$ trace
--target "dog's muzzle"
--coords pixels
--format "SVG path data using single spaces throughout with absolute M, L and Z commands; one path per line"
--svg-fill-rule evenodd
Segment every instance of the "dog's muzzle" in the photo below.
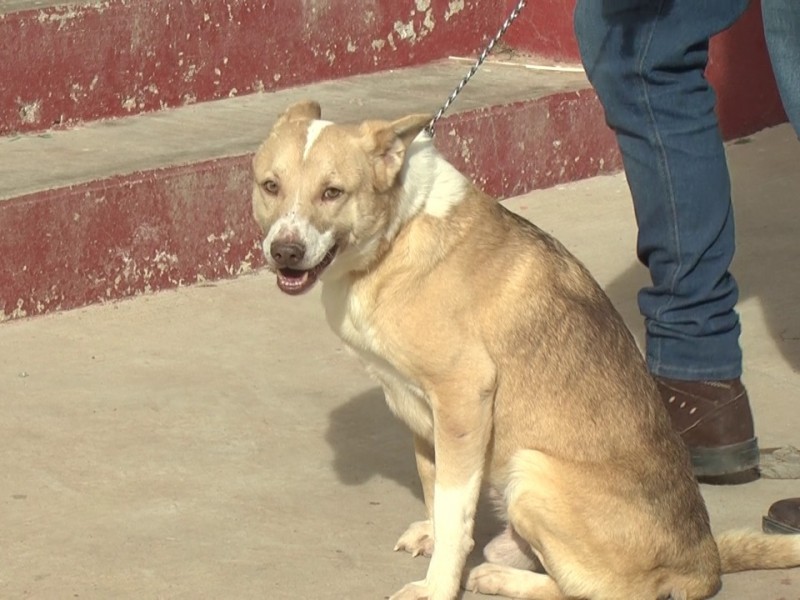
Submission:
M 298 295 L 310 289 L 316 282 L 319 276 L 333 260 L 337 251 L 336 244 L 328 251 L 320 262 L 310 268 L 302 268 L 301 265 L 305 262 L 307 249 L 305 245 L 300 242 L 292 241 L 276 241 L 271 242 L 269 251 L 277 276 L 277 286 L 285 293 L 292 295 Z

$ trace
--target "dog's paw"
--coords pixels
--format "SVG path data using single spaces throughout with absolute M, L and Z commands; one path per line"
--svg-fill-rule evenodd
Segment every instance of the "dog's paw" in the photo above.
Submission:
M 464 585 L 465 590 L 488 595 L 497 595 L 524 599 L 561 597 L 561 592 L 555 582 L 548 575 L 491 563 L 484 563 L 471 570 Z
M 405 551 L 410 553 L 415 557 L 421 555 L 429 557 L 432 555 L 434 547 L 433 525 L 431 519 L 423 521 L 418 521 L 411 524 L 398 540 L 393 551 Z
M 505 566 L 492 563 L 483 563 L 470 570 L 467 580 L 464 586 L 466 590 L 473 592 L 491 595 L 497 595 L 502 589 L 506 579 L 507 569 Z
M 400 590 L 391 596 L 388 600 L 434 600 L 424 581 L 419 581 L 407 584 Z

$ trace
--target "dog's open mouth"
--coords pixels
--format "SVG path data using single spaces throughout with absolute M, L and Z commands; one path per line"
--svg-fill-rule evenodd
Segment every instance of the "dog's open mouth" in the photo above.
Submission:
M 327 253 L 320 263 L 308 270 L 302 270 L 287 268 L 281 268 L 277 270 L 277 284 L 280 290 L 287 294 L 294 295 L 302 294 L 311 288 L 316 282 L 319 276 L 331 263 L 336 255 L 337 247 L 334 245 Z

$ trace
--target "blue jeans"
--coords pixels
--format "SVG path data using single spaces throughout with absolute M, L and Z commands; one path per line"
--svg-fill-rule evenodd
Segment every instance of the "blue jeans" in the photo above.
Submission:
M 704 77 L 710 37 L 732 25 L 746 9 L 749 0 L 578 0 L 574 23 L 584 66 L 605 110 L 606 120 L 616 133 L 633 199 L 638 228 L 637 256 L 650 270 L 652 285 L 640 291 L 638 301 L 646 326 L 646 358 L 652 374 L 683 380 L 709 380 L 732 379 L 741 375 L 740 323 L 735 308 L 738 297 L 737 283 L 728 270 L 734 253 L 734 224 L 729 175 L 715 109 L 716 95 Z
M 799 138 L 800 136 L 800 0 L 762 0 L 762 12 L 766 39 L 770 57 L 783 104 L 787 114 Z

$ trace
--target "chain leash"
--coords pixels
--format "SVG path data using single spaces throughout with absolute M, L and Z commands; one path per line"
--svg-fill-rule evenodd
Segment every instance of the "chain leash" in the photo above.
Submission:
M 433 138 L 436 123 L 440 119 L 486 59 L 501 38 L 509 27 L 518 16 L 528 0 L 520 0 L 506 19 L 499 30 L 479 56 L 467 73 L 452 92 L 426 127 L 426 132 Z

